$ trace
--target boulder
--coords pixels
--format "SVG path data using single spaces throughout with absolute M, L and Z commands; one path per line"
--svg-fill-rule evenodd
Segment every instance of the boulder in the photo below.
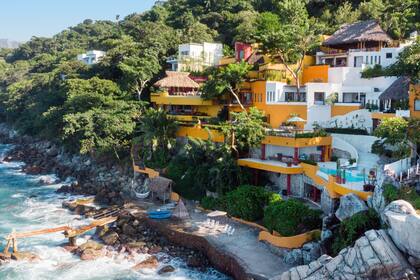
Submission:
M 79 246 L 79 250 L 82 251 L 86 250 L 87 249 L 100 250 L 105 246 L 101 244 L 92 240 L 90 240 L 85 243 Z
M 294 249 L 285 254 L 283 259 L 286 264 L 293 265 L 302 265 L 303 263 L 303 254 L 301 249 Z
M 383 194 L 384 193 L 384 189 L 383 186 L 376 186 L 372 195 L 368 197 L 367 203 L 369 207 L 374 209 L 378 213 L 382 213 L 384 210 L 386 206 L 386 202 L 385 198 Z
M 336 212 L 335 213 L 336 217 L 341 221 L 342 221 L 352 216 L 357 213 L 368 210 L 368 208 L 363 200 L 361 199 L 356 195 L 352 193 L 340 197 L 340 205 Z
M 89 260 L 93 260 L 106 256 L 106 251 L 101 249 L 102 250 L 97 250 L 89 248 L 84 250 L 83 251 L 80 256 L 81 260 L 87 261 Z
M 16 252 L 11 254 L 11 258 L 12 260 L 21 261 L 23 260 L 28 261 L 38 261 L 40 258 L 36 255 L 30 252 Z
M 175 271 L 175 268 L 173 266 L 169 265 L 167 265 L 163 266 L 163 267 L 159 269 L 158 273 L 159 275 L 164 274 L 170 273 Z
M 336 257 L 332 258 L 326 255 L 321 256 L 318 260 L 313 261 L 307 265 L 299 266 L 295 267 L 273 279 L 292 280 L 309 279 L 313 280 L 326 279 L 408 279 L 406 275 L 415 275 L 415 271 L 406 260 L 399 250 L 395 246 L 391 239 L 385 230 L 370 230 L 365 233 L 365 235 L 358 239 L 353 247 L 343 249 Z
M 114 245 L 119 239 L 119 234 L 113 231 L 108 231 L 108 232 L 104 234 L 101 238 L 106 245 Z
M 321 255 L 321 247 L 319 243 L 317 242 L 310 242 L 303 245 L 302 250 L 303 264 L 308 264 L 313 261 L 318 259 Z
M 394 242 L 400 250 L 419 260 L 420 256 L 420 215 L 418 215 L 412 205 L 406 201 L 402 200 L 398 200 L 390 203 L 385 209 L 383 215 L 385 224 L 388 225 L 388 232 Z
M 148 269 L 154 269 L 158 267 L 159 263 L 158 264 L 158 259 L 154 256 L 152 256 L 132 267 L 133 270 Z

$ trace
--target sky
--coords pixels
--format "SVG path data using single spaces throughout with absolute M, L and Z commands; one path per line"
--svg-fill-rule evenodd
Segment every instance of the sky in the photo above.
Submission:
M 145 11 L 151 8 L 156 0 L 0 0 L 0 38 L 19 41 L 27 41 L 33 36 L 49 37 L 69 27 L 77 24 L 86 19 L 99 20 L 115 20 L 117 14 L 122 18 L 132 13 Z

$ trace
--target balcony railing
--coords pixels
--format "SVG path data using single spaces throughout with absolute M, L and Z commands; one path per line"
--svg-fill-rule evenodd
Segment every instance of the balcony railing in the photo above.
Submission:
M 266 132 L 267 136 L 275 136 L 293 138 L 309 138 L 320 137 L 324 137 L 328 136 L 328 133 L 322 130 L 303 130 L 295 129 L 292 127 L 283 127 L 285 128 L 275 129 L 267 129 Z

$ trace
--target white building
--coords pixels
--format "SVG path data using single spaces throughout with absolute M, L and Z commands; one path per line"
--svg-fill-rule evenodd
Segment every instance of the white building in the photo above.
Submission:
M 296 89 L 283 83 L 267 82 L 267 102 L 294 102 L 298 104 L 306 103 L 307 109 L 307 121 L 306 128 L 311 128 L 314 122 L 321 123 L 328 122 L 333 116 L 332 105 L 325 102 L 333 95 L 338 96 L 334 103 L 334 107 L 346 107 L 347 111 L 358 108 L 373 107 L 385 111 L 390 109 L 390 103 L 381 102 L 379 97 L 396 81 L 398 77 L 379 77 L 367 79 L 362 78 L 362 72 L 368 67 L 379 65 L 386 67 L 396 62 L 399 55 L 405 47 L 409 46 L 412 42 L 396 45 L 382 29 L 376 21 L 365 21 L 343 26 L 323 43 L 322 51 L 316 53 L 316 65 L 328 65 L 328 82 L 308 82 L 301 88 L 299 98 L 294 93 Z M 275 96 L 268 94 L 273 91 Z
M 217 66 L 223 56 L 223 45 L 218 43 L 204 43 L 202 44 L 191 43 L 179 45 L 177 57 L 170 58 L 167 62 L 171 65 L 171 71 L 201 71 L 208 67 L 213 66 Z
M 101 59 L 103 57 L 106 55 L 106 52 L 97 50 L 91 50 L 86 53 L 82 54 L 80 54 L 77 56 L 77 60 L 85 63 L 88 65 L 92 65 L 98 63 Z

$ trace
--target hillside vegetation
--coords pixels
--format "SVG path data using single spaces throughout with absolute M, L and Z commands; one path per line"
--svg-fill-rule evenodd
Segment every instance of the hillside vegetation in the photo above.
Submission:
M 316 29 L 316 34 L 330 34 L 342 24 L 371 18 L 379 20 L 386 31 L 396 39 L 406 38 L 410 32 L 419 28 L 419 4 L 417 0 L 330 1 L 262 0 L 169 0 L 142 14 L 132 14 L 121 20 L 111 21 L 93 21 L 89 19 L 50 38 L 35 37 L 15 50 L 0 50 L 0 120 L 12 124 L 24 133 L 41 137 L 63 144 L 71 151 L 96 155 L 104 154 L 119 157 L 127 155 L 132 138 L 136 135 L 136 128 L 142 114 L 148 106 L 148 96 L 152 83 L 164 75 L 165 62 L 168 57 L 176 54 L 177 44 L 189 42 L 218 41 L 226 45 L 225 54 L 232 53 L 233 42 L 237 40 L 252 42 L 261 37 L 261 30 L 256 30 L 262 14 L 267 18 L 278 18 L 299 25 L 300 20 L 308 19 Z M 108 54 L 99 64 L 89 67 L 75 60 L 76 55 L 90 49 L 104 50 Z

